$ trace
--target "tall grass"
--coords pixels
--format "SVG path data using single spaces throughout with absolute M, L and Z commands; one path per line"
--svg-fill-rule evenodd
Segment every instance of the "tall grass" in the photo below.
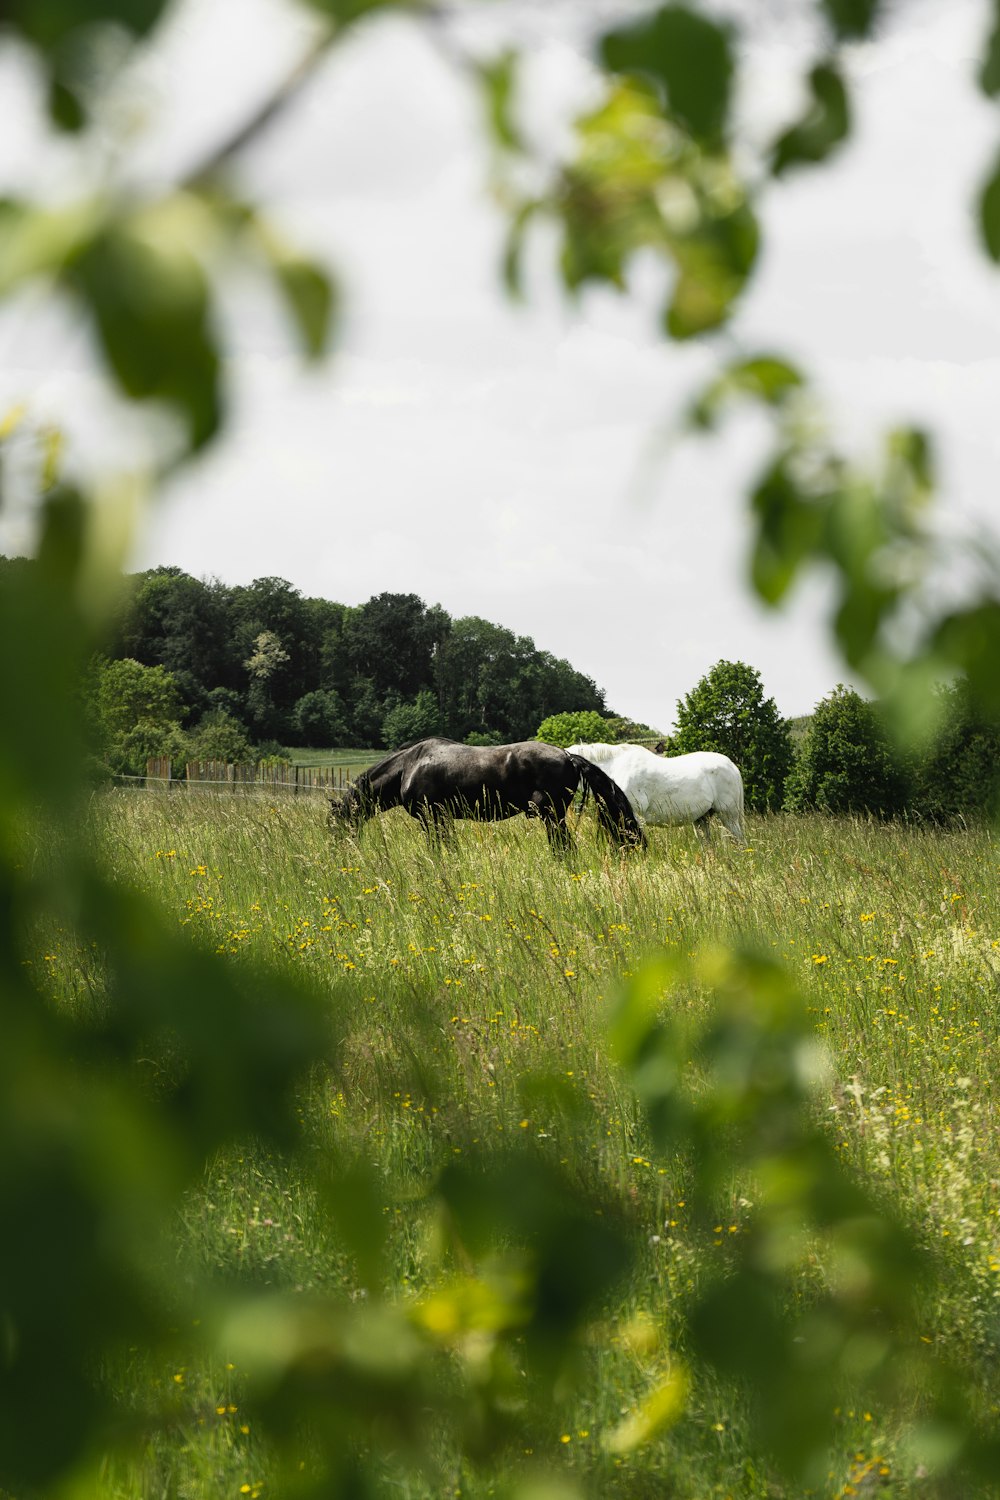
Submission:
M 426 1187 L 447 1160 L 517 1139 L 587 1182 L 611 1186 L 643 1227 L 636 1278 L 587 1353 L 585 1376 L 550 1421 L 548 1457 L 601 1493 L 703 1495 L 780 1493 L 747 1443 L 739 1398 L 702 1378 L 674 1432 L 632 1458 L 609 1454 L 599 1441 L 638 1401 L 681 1330 L 680 1312 L 706 1266 L 716 1266 L 751 1211 L 752 1184 L 734 1181 L 728 1216 L 709 1237 L 693 1227 L 683 1163 L 654 1157 L 633 1099 L 607 1054 L 605 1026 L 620 985 L 651 950 L 748 943 L 777 956 L 794 973 L 831 1058 L 834 1084 L 820 1108 L 844 1158 L 902 1208 L 951 1269 L 922 1335 L 971 1362 L 990 1358 L 1000 1302 L 1000 1149 L 994 1124 L 1000 927 L 997 842 L 989 829 L 952 831 L 806 818 L 752 819 L 746 848 L 717 836 L 706 850 L 691 830 L 654 830 L 647 856 L 621 858 L 583 821 L 572 856 L 554 859 L 538 824 L 462 825 L 447 851 L 430 850 L 419 827 L 399 811 L 372 823 L 358 840 L 330 836 L 321 799 L 110 792 L 94 800 L 89 833 L 111 875 L 149 891 L 192 936 L 230 961 L 280 963 L 322 989 L 344 1030 L 344 1052 L 336 1071 L 317 1070 L 302 1093 L 301 1116 L 310 1152 L 341 1163 L 358 1154 L 378 1164 L 391 1240 L 385 1287 L 399 1299 L 430 1291 L 442 1271 Z M 294 1164 L 267 1158 L 248 1144 L 211 1165 L 177 1232 L 176 1263 L 211 1267 L 237 1281 L 366 1295 L 360 1265 Z M 153 1371 L 135 1354 L 118 1378 L 175 1396 L 177 1427 L 152 1439 L 134 1463 L 105 1472 L 107 1495 L 266 1493 L 268 1461 L 240 1407 L 239 1371 L 188 1365 Z M 829 1493 L 931 1493 L 895 1452 L 895 1431 L 879 1414 L 844 1408 L 842 1449 L 831 1456 Z M 86 1007 L 100 990 L 99 965 L 66 934 L 44 934 L 38 954 L 61 1004 Z M 454 1482 L 467 1495 L 492 1493 L 491 1478 L 461 1473 Z M 713 996 L 692 990 L 674 1002 L 706 1016 Z

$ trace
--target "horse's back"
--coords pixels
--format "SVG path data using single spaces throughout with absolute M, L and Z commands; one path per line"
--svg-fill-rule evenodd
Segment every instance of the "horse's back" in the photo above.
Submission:
M 528 810 L 538 793 L 568 795 L 576 780 L 564 751 L 536 741 L 524 741 L 495 746 L 471 746 L 438 737 L 415 743 L 411 748 L 403 778 L 404 801 L 464 805 L 485 812 Z
M 629 797 L 641 815 L 654 824 L 696 822 L 715 811 L 733 832 L 740 836 L 743 802 L 742 778 L 737 767 L 727 756 L 715 751 L 696 751 L 677 756 L 660 756 L 638 745 L 621 744 L 607 748 L 616 753 L 605 757 L 605 768 Z

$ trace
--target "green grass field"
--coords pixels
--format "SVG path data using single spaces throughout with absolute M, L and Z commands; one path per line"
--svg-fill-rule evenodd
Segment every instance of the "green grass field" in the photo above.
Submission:
M 511 1474 L 543 1465 L 550 1495 L 773 1496 L 805 1493 L 782 1482 L 752 1441 L 743 1394 L 696 1366 L 680 1414 L 646 1443 L 614 1439 L 668 1377 L 685 1338 L 684 1309 L 707 1275 L 715 1275 L 753 1224 L 756 1184 L 735 1173 L 716 1225 L 698 1213 L 685 1160 L 657 1154 L 630 1085 L 611 1058 L 606 1031 L 620 991 L 650 953 L 702 954 L 719 945 L 749 945 L 775 958 L 793 976 L 831 1064 L 817 1119 L 841 1159 L 901 1213 L 943 1269 L 922 1311 L 921 1340 L 976 1373 L 988 1409 L 1000 1290 L 1000 1151 L 994 1119 L 1000 953 L 997 841 L 990 830 L 945 831 L 781 816 L 750 821 L 749 846 L 740 849 L 718 832 L 706 851 L 691 830 L 653 830 L 648 855 L 622 859 L 597 842 L 588 814 L 572 858 L 554 860 L 539 825 L 460 825 L 454 849 L 429 851 L 418 826 L 398 811 L 370 824 L 357 842 L 330 839 L 321 798 L 214 797 L 111 792 L 93 801 L 91 837 L 112 877 L 146 890 L 195 941 L 236 964 L 261 960 L 317 985 L 344 1029 L 341 1061 L 303 1084 L 300 1111 L 309 1159 L 366 1160 L 382 1186 L 386 1257 L 365 1270 L 362 1249 L 332 1231 L 308 1173 L 249 1144 L 211 1163 L 164 1256 L 173 1276 L 210 1269 L 230 1284 L 337 1295 L 348 1305 L 373 1294 L 414 1309 L 427 1325 L 447 1317 L 453 1272 L 429 1190 L 437 1175 L 472 1152 L 480 1162 L 510 1145 L 622 1206 L 635 1241 L 632 1270 L 594 1315 L 575 1375 L 535 1419 L 532 1446 L 480 1471 L 457 1461 L 442 1436 L 434 1483 L 388 1454 L 385 1494 L 479 1496 L 506 1493 Z M 113 1373 L 140 1411 L 168 1399 L 172 1419 L 102 1470 L 101 1495 L 134 1497 L 279 1494 L 271 1459 L 246 1405 L 242 1359 L 208 1362 L 179 1337 L 175 1364 L 159 1369 L 134 1350 Z M 820 1495 L 950 1495 L 901 1442 L 901 1413 L 852 1405 L 847 1390 Z M 59 1003 L 85 1009 L 100 991 L 99 963 L 51 934 L 39 955 Z M 682 1001 L 694 1022 L 711 1017 L 712 991 L 693 987 Z M 801 1294 L 826 1270 L 802 1247 Z
M 354 772 L 374 763 L 383 757 L 387 752 L 383 750 L 350 748 L 318 750 L 304 748 L 286 747 L 285 751 L 292 763 L 298 765 L 343 767 Z

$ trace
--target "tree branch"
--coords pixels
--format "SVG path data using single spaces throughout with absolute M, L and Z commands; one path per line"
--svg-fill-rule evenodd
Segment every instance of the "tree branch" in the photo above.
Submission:
M 214 148 L 204 160 L 184 177 L 181 187 L 192 190 L 204 186 L 256 140 L 266 129 L 301 93 L 306 85 L 315 75 L 341 29 L 331 25 L 319 35 L 268 98 L 262 101 L 253 114 L 226 139 Z

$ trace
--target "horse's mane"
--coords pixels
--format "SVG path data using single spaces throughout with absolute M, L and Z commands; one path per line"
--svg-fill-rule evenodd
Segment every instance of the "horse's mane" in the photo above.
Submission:
M 452 744 L 456 742 L 441 736 L 425 736 L 405 743 L 390 752 L 380 760 L 366 768 L 355 780 L 356 785 L 363 781 L 367 784 L 373 779 L 391 767 L 397 758 L 411 751 L 415 748 L 430 743 Z
M 597 743 L 581 744 L 569 747 L 571 751 L 582 756 L 593 763 L 602 763 L 611 760 L 621 747 L 615 744 Z

